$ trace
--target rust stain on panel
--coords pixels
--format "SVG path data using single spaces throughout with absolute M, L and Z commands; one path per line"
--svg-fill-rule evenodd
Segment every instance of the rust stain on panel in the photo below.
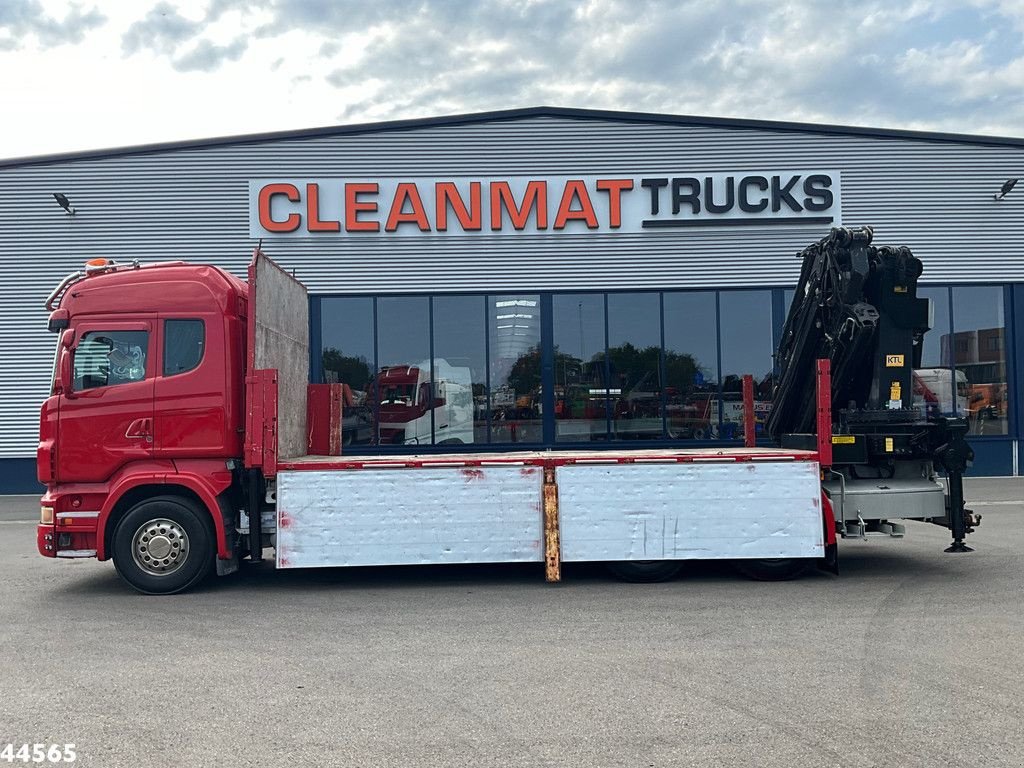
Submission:
M 547 582 L 559 582 L 561 577 L 560 526 L 559 520 L 558 493 L 554 468 L 544 468 L 543 497 L 543 508 L 545 543 L 545 574 Z

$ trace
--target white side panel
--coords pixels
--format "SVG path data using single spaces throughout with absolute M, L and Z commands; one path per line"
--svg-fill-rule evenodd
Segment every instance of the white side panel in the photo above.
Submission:
M 276 561 L 278 568 L 403 564 L 518 562 L 543 561 L 541 493 L 542 470 L 536 467 L 517 467 L 392 469 L 348 471 L 285 471 L 277 476 L 278 519 Z
M 818 464 L 814 462 L 768 463 L 569 466 L 560 468 L 557 474 L 561 523 L 562 560 L 583 561 L 820 557 L 824 555 Z

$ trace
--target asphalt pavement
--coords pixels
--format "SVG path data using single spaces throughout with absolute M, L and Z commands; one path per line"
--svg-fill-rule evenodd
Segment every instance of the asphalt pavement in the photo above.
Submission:
M 751 583 L 723 564 L 692 565 L 669 584 L 619 584 L 598 567 L 566 567 L 561 585 L 546 585 L 541 566 L 393 568 L 275 572 L 269 564 L 209 583 L 191 594 L 160 598 L 138 596 L 121 582 L 109 562 L 46 560 L 34 552 L 35 497 L 0 499 L 0 745 L 75 743 L 76 765 L 91 766 L 621 766 L 1015 766 L 1024 764 L 1024 605 L 1021 552 L 1024 547 L 1024 479 L 969 480 L 967 497 L 984 518 L 970 554 L 946 555 L 947 531 L 923 524 L 908 524 L 906 539 L 841 542 L 841 576 L 819 573 L 786 583 Z

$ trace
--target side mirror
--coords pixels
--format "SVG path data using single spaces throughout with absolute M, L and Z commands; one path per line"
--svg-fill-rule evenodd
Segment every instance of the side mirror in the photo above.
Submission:
M 57 368 L 54 377 L 53 395 L 70 395 L 73 382 L 71 371 L 71 357 L 74 340 L 74 331 L 70 329 L 65 329 L 60 332 L 56 357 Z
M 68 328 L 70 323 L 70 312 L 66 309 L 57 309 L 52 312 L 48 321 L 48 330 L 52 332 L 61 332 Z

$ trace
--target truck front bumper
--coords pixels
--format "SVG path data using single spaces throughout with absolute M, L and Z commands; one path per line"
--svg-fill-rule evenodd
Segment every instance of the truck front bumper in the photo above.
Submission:
M 56 543 L 57 539 L 55 525 L 49 525 L 39 524 L 37 527 L 37 547 L 40 555 L 53 558 L 56 557 Z
M 66 495 L 54 494 L 51 488 L 41 499 L 40 522 L 37 526 L 37 548 L 41 556 L 55 558 L 73 558 L 96 557 L 96 546 L 99 511 L 87 511 L 82 509 L 82 494 Z

